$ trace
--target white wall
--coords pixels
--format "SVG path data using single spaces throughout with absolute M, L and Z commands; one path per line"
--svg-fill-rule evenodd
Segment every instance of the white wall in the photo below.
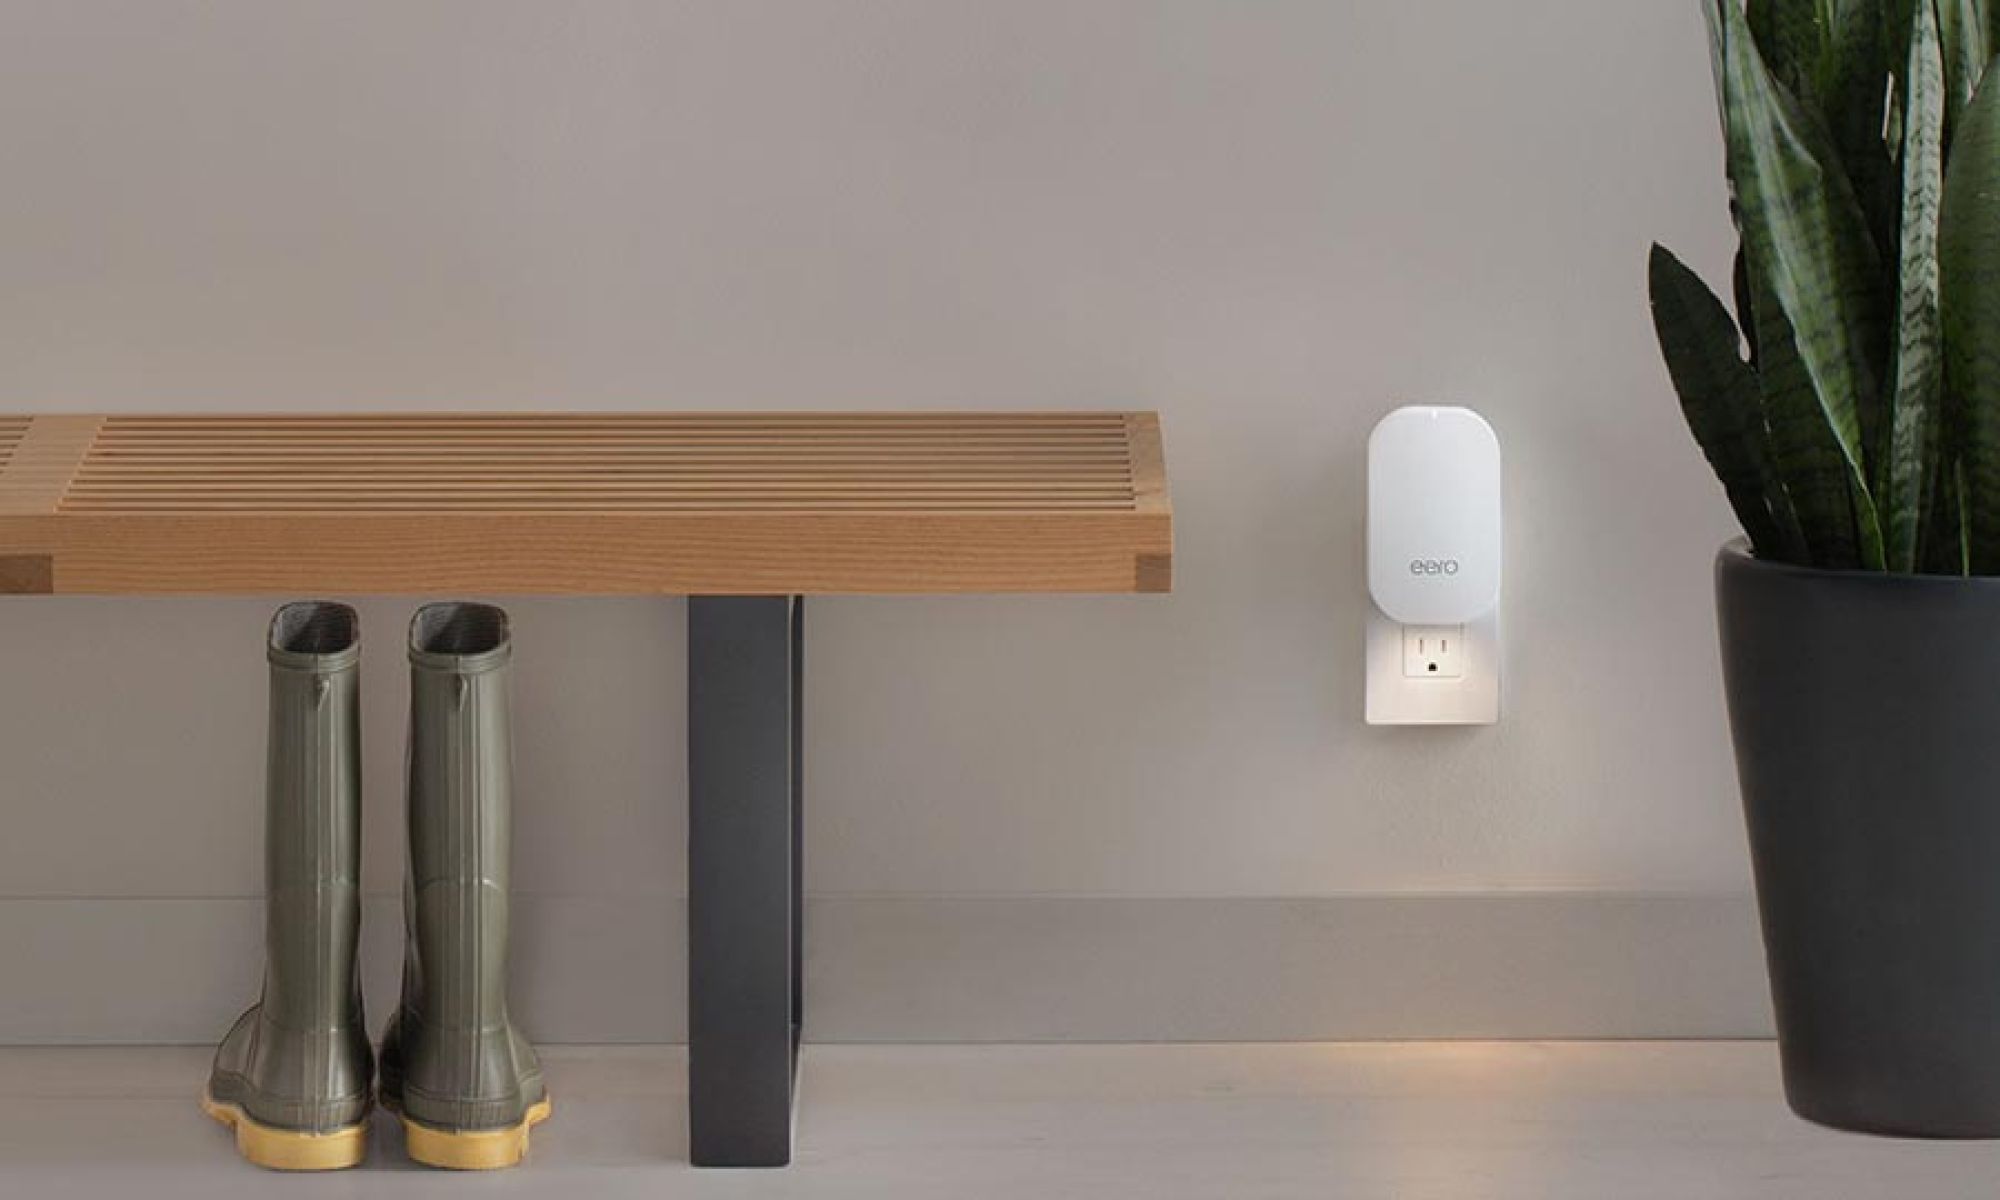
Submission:
M 0 18 L 0 410 L 1149 407 L 1163 412 L 1178 525 L 1177 591 L 1171 598 L 826 600 L 810 611 L 810 889 L 827 897 L 1328 897 L 1435 892 L 1742 895 L 1748 877 L 1719 695 L 1708 570 L 1732 523 L 1681 423 L 1651 340 L 1642 290 L 1646 244 L 1660 237 L 1720 278 L 1728 239 L 1701 21 L 1692 0 L 1521 0 L 1515 3 L 1013 0 L 650 3 L 10 0 Z M 271 601 L 52 601 L 0 606 L 0 896 L 0 945 L 55 945 L 46 914 L 83 900 L 242 902 L 260 887 L 261 626 Z M 520 890 L 564 903 L 667 899 L 683 891 L 682 607 L 675 602 L 519 600 Z M 1486 732 L 1371 731 L 1361 725 L 1363 438 L 1382 411 L 1410 399 L 1471 403 L 1494 420 L 1508 453 L 1510 712 Z M 399 887 L 400 601 L 368 601 L 369 886 Z M 239 974 L 252 956 L 197 919 Z M 1455 1008 L 1475 1027 L 1484 1002 L 1471 985 Z M 25 1019 L 0 1034 L 53 1036 Z

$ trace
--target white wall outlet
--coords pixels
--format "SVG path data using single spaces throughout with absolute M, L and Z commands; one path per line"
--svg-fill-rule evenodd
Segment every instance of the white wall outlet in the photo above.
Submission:
M 1465 626 L 1403 626 L 1404 658 L 1404 674 L 1406 678 L 1447 680 L 1463 678 L 1465 662 Z
M 1502 555 L 1500 451 L 1496 435 L 1484 419 L 1464 408 L 1412 407 L 1394 411 L 1376 427 L 1369 444 L 1368 573 L 1374 607 L 1368 627 L 1366 718 L 1374 725 L 1473 725 L 1498 722 L 1501 696 L 1500 595 Z
M 1392 620 L 1378 611 L 1370 613 L 1366 662 L 1367 679 L 1366 720 L 1372 726 L 1468 726 L 1497 724 L 1501 713 L 1500 624 L 1498 610 L 1450 631 L 1461 634 L 1443 648 L 1428 638 L 1438 627 L 1411 627 Z M 1425 640 L 1423 650 L 1414 644 Z

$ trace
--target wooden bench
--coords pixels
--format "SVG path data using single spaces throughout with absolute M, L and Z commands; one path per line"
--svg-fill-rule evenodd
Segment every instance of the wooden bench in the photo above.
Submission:
M 803 993 L 801 975 L 801 784 L 804 597 L 823 594 L 1165 592 L 1172 584 L 1172 520 L 1157 418 L 1147 413 L 966 414 L 641 414 L 0 416 L 0 594 L 688 594 L 690 1149 L 696 1165 L 774 1166 L 789 1162 Z

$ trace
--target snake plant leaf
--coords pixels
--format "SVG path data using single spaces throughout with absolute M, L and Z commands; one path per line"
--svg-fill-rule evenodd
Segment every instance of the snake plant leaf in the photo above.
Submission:
M 1892 76 L 1892 43 L 1883 26 L 1880 0 L 1837 0 L 1827 34 L 1819 105 L 1876 246 L 1883 251 L 1896 245 L 1901 181 L 1884 135 L 1889 99 L 1887 80 Z
M 1900 48 L 1882 11 L 1910 0 L 1746 0 L 1745 22 L 1774 82 L 1804 108 L 1815 113 L 1829 133 L 1879 246 L 1894 244 L 1898 184 L 1894 163 L 1883 135 L 1889 96 L 1885 84 Z
M 1656 333 L 1687 422 L 1721 482 L 1730 503 L 1759 556 L 1780 561 L 1796 561 L 1807 552 L 1793 510 L 1778 478 L 1770 451 L 1756 374 L 1741 356 L 1738 328 L 1725 307 L 1703 281 L 1668 250 L 1656 244 L 1650 253 L 1649 282 Z
M 1965 477 L 1962 462 L 1954 453 L 1941 449 L 1926 511 L 1920 569 L 1926 574 L 1966 576 L 1971 574 L 1969 545 L 1963 515 L 1965 507 Z M 1950 408 L 1947 404 L 1945 442 L 1953 436 L 1950 428 Z
M 1937 475 L 1931 487 L 1924 520 L 1920 570 L 1928 574 L 1963 576 L 1971 574 L 1969 550 L 1964 519 L 1964 471 L 1960 460 L 1941 453 L 1937 465 Z
M 1774 292 L 1753 274 L 1753 313 L 1761 344 L 1757 373 L 1772 456 L 1780 483 L 1790 499 L 1803 536 L 1806 552 L 1791 561 L 1834 569 L 1882 569 L 1883 555 L 1879 523 L 1862 482 L 1848 461 L 1824 411 L 1800 351 L 1799 340 Z M 1861 529 L 1864 513 L 1872 529 Z
M 1970 521 L 1967 515 L 1969 504 L 1964 462 L 1961 458 L 1955 462 L 1949 477 L 1957 523 L 1957 564 L 1956 573 L 1968 576 L 1972 574 L 1972 558 L 1970 534 Z
M 1882 32 L 1886 64 L 1895 64 L 1898 68 L 1908 61 L 1911 34 L 1914 23 L 1915 0 L 1881 0 L 1879 6 L 1879 22 Z
M 1964 485 L 1964 518 L 1970 568 L 1979 575 L 2000 572 L 2000 75 L 1977 92 L 1961 118 L 1947 172 L 1940 221 L 1941 296 L 1946 352 L 1946 385 L 1961 438 Z
M 1857 200 L 1822 125 L 1771 78 L 1736 0 L 1706 0 L 1712 35 L 1723 74 L 1728 167 L 1752 280 L 1760 375 L 1775 462 L 1818 566 L 1884 568 L 1881 526 L 1869 491 L 1866 452 L 1878 424 L 1889 339 L 1882 265 Z
M 1887 451 L 1875 482 L 1888 570 L 1912 573 L 1920 568 L 1920 543 L 1929 483 L 1937 477 L 1944 338 L 1941 316 L 1937 226 L 1944 185 L 1945 75 L 1935 0 L 1915 0 L 1904 87 L 1902 146 L 1902 236 L 1895 379 Z
M 1759 360 L 1759 350 L 1756 337 L 1752 288 L 1748 270 L 1747 255 L 1739 248 L 1734 257 L 1732 273 L 1732 288 L 1736 311 L 1736 321 L 1747 349 L 1749 362 L 1753 370 L 1757 368 Z
M 1954 130 L 1978 87 L 1991 59 L 1995 41 L 1994 20 L 2000 9 L 1989 0 L 1939 0 L 1939 22 L 1947 95 L 1946 123 L 1948 129 Z
M 1833 19 L 1833 0 L 1745 0 L 1745 19 L 1761 55 L 1775 80 L 1802 103 L 1817 104 L 1824 48 Z

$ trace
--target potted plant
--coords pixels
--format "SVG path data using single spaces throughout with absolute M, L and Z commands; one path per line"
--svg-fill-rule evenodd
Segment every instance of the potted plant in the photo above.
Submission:
M 1706 0 L 1739 249 L 1729 306 L 1666 249 L 1653 247 L 1649 287 L 1659 342 L 1686 417 L 1748 535 L 1722 549 L 1715 572 L 1726 685 L 1789 1099 L 1798 1114 L 1833 1127 L 1944 1138 L 2000 1136 L 2000 71 L 1982 88 L 1990 49 L 2000 49 L 2000 0 L 1746 0 Z

